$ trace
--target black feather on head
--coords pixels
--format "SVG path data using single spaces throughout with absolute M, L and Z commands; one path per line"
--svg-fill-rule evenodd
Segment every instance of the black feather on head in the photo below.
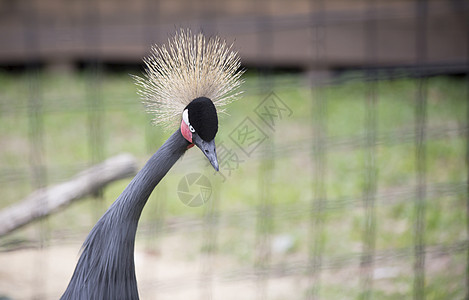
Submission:
M 205 97 L 200 97 L 191 101 L 185 108 L 188 109 L 188 114 L 190 125 L 194 128 L 196 133 L 204 140 L 208 142 L 214 139 L 216 134 L 218 130 L 218 123 L 217 112 L 215 106 L 211 100 Z

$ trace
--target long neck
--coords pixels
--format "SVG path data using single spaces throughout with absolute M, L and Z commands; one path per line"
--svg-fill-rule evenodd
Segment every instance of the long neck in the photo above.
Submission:
M 142 210 L 152 192 L 156 186 L 176 162 L 184 153 L 187 149 L 188 143 L 184 138 L 178 129 L 158 150 L 148 161 L 133 179 L 113 205 L 121 207 L 123 211 L 119 210 L 121 216 L 127 220 L 138 221 Z
M 64 294 L 61 299 L 138 299 L 138 291 L 135 277 L 134 260 L 134 246 L 136 230 L 141 213 L 151 193 L 155 187 L 187 149 L 188 144 L 178 129 L 149 160 L 134 178 L 122 193 L 101 218 L 89 234 L 83 245 L 82 252 L 71 280 Z

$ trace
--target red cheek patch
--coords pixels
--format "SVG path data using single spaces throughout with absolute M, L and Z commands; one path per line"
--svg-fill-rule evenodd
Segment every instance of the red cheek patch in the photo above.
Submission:
M 193 146 L 192 141 L 192 133 L 189 128 L 187 124 L 183 121 L 181 123 L 181 132 L 183 136 L 187 141 L 191 143 L 190 147 L 187 148 L 189 148 Z

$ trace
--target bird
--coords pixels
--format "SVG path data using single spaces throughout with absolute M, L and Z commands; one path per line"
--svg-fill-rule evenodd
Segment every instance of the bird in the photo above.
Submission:
M 152 123 L 167 129 L 179 122 L 179 127 L 151 157 L 114 202 L 101 217 L 85 239 L 73 274 L 61 299 L 124 299 L 128 300 L 139 299 L 135 270 L 134 257 L 135 236 L 142 211 L 152 191 L 183 154 L 194 145 L 200 149 L 215 170 L 219 169 L 214 139 L 218 131 L 218 113 L 225 112 L 225 105 L 240 98 L 242 92 L 238 89 L 243 82 L 240 58 L 233 45 L 216 36 L 206 36 L 201 32 L 194 35 L 190 29 L 181 29 L 167 39 L 167 44 L 152 46 L 149 55 L 144 58 L 145 70 L 142 76 L 133 76 L 139 88 L 138 93 L 147 111 L 154 115 Z

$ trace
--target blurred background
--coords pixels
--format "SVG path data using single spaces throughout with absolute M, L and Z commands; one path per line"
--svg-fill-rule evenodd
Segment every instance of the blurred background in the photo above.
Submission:
M 145 113 L 131 75 L 143 75 L 142 58 L 149 54 L 151 44 L 164 44 L 180 27 L 222 37 L 239 52 L 245 71 L 242 99 L 227 107 L 229 115 L 220 116 L 220 129 L 216 139 L 221 171 L 216 174 L 199 151 L 190 150 L 172 169 L 151 196 L 140 221 L 135 256 L 140 298 L 144 299 L 467 299 L 469 282 L 469 213 L 467 160 L 469 151 L 469 4 L 462 0 L 332 0 L 198 1 L 108 0 L 80 1 L 40 0 L 0 0 L 0 214 L 5 221 L 15 206 L 37 190 L 67 182 L 78 173 L 122 152 L 135 156 L 138 170 L 172 133 L 151 125 L 151 116 Z M 82 242 L 94 224 L 127 185 L 135 171 L 132 167 L 126 177 L 90 191 L 72 203 L 0 237 L 0 299 L 57 299 L 63 293 L 74 269 Z M 190 176 L 208 178 L 203 188 L 205 203 L 187 205 L 181 197 L 181 182 Z M 51 206 L 45 197 L 36 208 L 47 212 Z M 192 186 L 189 193 L 201 193 L 200 186 Z

